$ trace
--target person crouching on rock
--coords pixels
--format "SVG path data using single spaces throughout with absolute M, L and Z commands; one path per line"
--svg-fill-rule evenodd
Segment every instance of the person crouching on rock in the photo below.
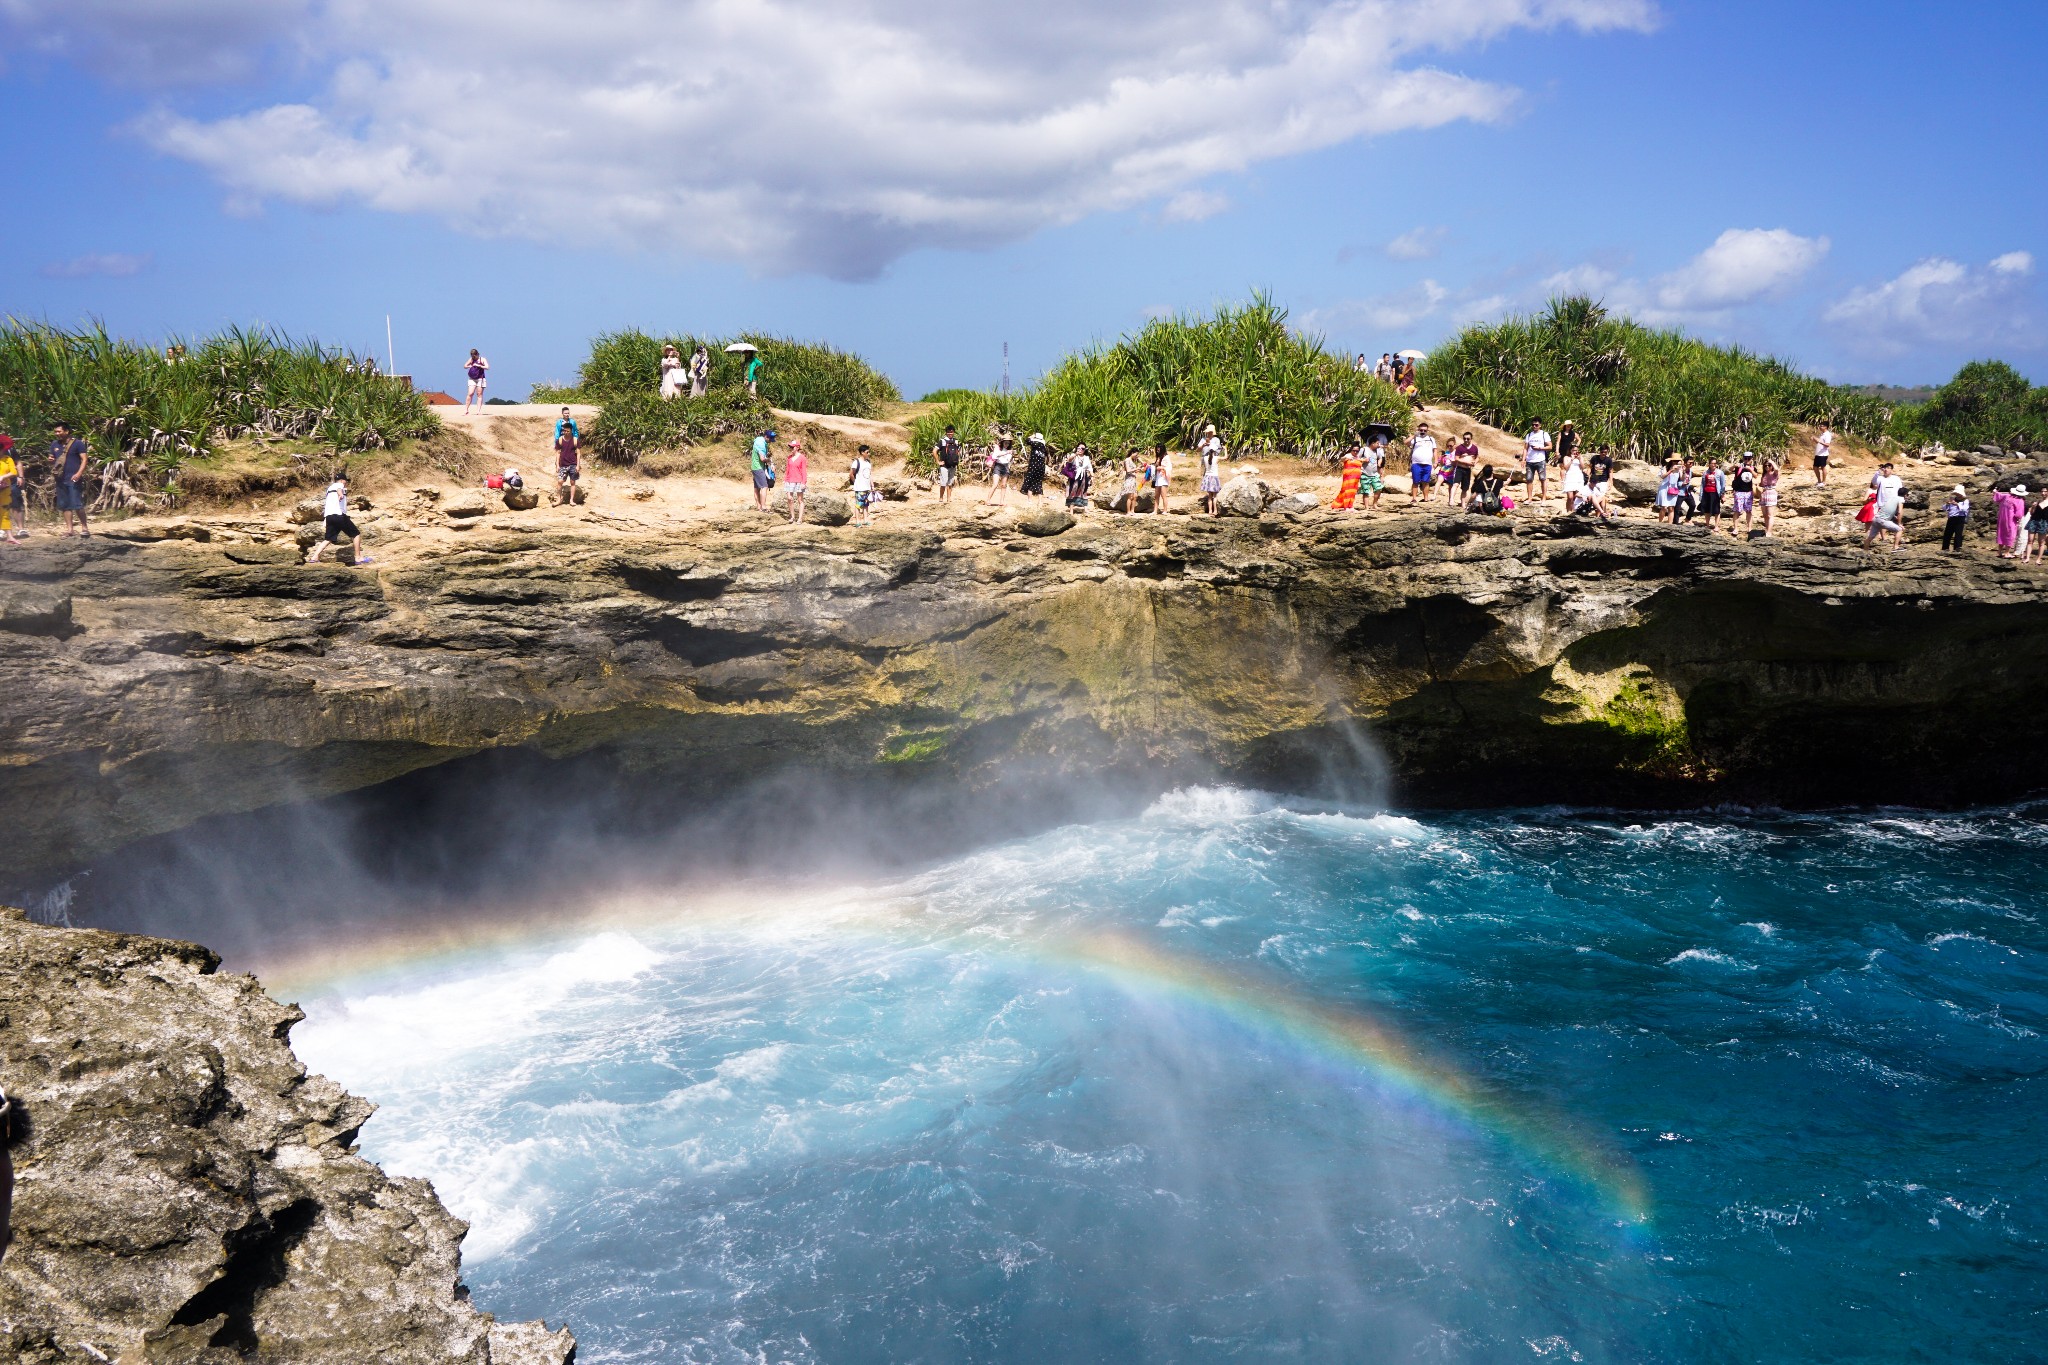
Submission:
M 559 429 L 555 445 L 556 506 L 569 505 L 574 502 L 576 489 L 580 479 L 580 449 L 578 436 L 573 424 Z
M 323 500 L 323 536 L 315 545 L 307 560 L 309 564 L 318 562 L 329 544 L 339 545 L 345 537 L 350 541 L 355 563 L 361 565 L 373 562 L 361 550 L 360 529 L 349 515 L 347 482 L 345 472 L 337 472 L 336 479 L 327 487 Z
M 804 519 L 805 497 L 807 490 L 807 457 L 803 449 L 800 438 L 789 439 L 784 473 L 788 503 L 788 522 L 793 525 L 802 523 Z

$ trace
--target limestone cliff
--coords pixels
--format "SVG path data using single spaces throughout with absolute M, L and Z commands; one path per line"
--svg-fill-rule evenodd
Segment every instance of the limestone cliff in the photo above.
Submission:
M 251 977 L 216 974 L 213 954 L 194 945 L 93 931 L 55 928 L 0 916 L 0 1073 L 30 1127 L 14 1151 L 13 1243 L 0 1260 L 0 1358 L 17 1361 L 312 1365 L 465 1362 L 469 1365 L 563 1365 L 574 1356 L 571 1335 L 536 1323 L 500 1324 L 471 1306 L 459 1281 L 458 1247 L 466 1227 L 442 1207 L 425 1181 L 389 1179 L 349 1145 L 373 1107 L 299 1066 L 284 1038 L 301 1014 L 268 998 Z
M 349 789 L 499 745 L 601 754 L 705 789 L 779 765 L 916 772 L 974 782 L 1010 763 L 1081 772 L 1112 764 L 1293 784 L 1366 734 L 1387 755 L 1399 799 L 1415 803 L 1985 800 L 2022 791 L 2042 755 L 2028 718 L 2048 699 L 2048 581 L 2003 560 L 1733 541 L 1692 528 L 1422 515 L 1021 519 L 1010 513 L 914 518 L 893 508 L 876 529 L 789 527 L 749 513 L 664 525 L 601 516 L 538 530 L 504 512 L 381 544 L 376 567 L 307 566 L 259 527 L 183 527 L 180 538 L 45 543 L 0 559 L 0 676 L 8 681 L 0 784 L 16 880 L 66 873 L 104 851 L 205 815 Z

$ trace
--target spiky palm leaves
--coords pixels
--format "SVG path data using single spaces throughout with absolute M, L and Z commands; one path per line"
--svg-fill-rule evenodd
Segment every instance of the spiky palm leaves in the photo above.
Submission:
M 263 330 L 231 329 L 194 347 L 173 339 L 174 355 L 111 337 L 102 325 L 78 332 L 11 320 L 0 326 L 0 423 L 13 434 L 38 439 L 59 421 L 86 435 L 100 458 L 125 460 L 131 471 L 149 470 L 158 482 L 167 481 L 184 462 L 207 453 L 218 440 L 254 435 L 310 439 L 342 451 L 367 450 L 431 432 L 439 425 L 422 398 L 397 381 L 369 374 L 346 353 Z
M 808 412 L 869 418 L 878 417 L 886 404 L 900 400 L 896 385 L 857 355 L 825 345 L 749 332 L 735 339 L 756 345 L 762 358 L 760 397 L 771 406 Z M 545 388 L 534 391 L 534 401 L 603 402 L 619 397 L 657 394 L 663 348 L 673 344 L 686 364 L 699 343 L 709 350 L 712 363 L 708 386 L 715 391 L 743 385 L 746 356 L 725 351 L 726 339 L 689 336 L 655 337 L 634 328 L 597 336 L 580 370 L 576 389 Z
M 1369 424 L 1379 422 L 1405 432 L 1412 418 L 1408 404 L 1388 385 L 1325 350 L 1319 340 L 1289 330 L 1286 313 L 1261 294 L 1204 318 L 1182 316 L 1154 321 L 1133 336 L 1065 358 L 1036 383 L 1007 399 L 994 393 L 954 394 L 943 410 L 921 417 L 913 427 L 913 457 L 922 461 L 950 422 L 970 444 L 984 443 L 998 422 L 1019 432 L 1041 431 L 1061 450 L 1083 440 L 1102 452 L 1161 442 L 1184 449 L 1195 443 L 1205 423 L 1215 423 L 1234 452 L 1285 453 L 1331 458 Z

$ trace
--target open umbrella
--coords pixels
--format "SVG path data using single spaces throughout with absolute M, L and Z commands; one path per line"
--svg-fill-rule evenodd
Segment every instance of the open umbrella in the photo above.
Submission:
M 1380 423 L 1370 423 L 1365 426 L 1363 436 L 1364 442 L 1369 445 L 1376 439 L 1391 442 L 1395 435 L 1395 430 L 1391 425 Z
M 739 341 L 727 345 L 723 350 L 727 353 L 756 353 L 759 348 L 751 343 Z
M 1404 359 L 1423 360 L 1427 358 L 1426 353 L 1418 350 L 1408 349 L 1396 353 L 1398 358 Z

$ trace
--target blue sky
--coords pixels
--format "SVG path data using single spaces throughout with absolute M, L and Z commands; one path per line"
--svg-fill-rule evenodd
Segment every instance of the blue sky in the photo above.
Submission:
M 797 333 L 860 349 L 914 395 L 933 387 L 994 382 L 1007 339 L 1020 381 L 1091 338 L 1112 338 L 1160 310 L 1202 309 L 1260 286 L 1343 349 L 1425 348 L 1469 320 L 1525 309 L 1572 285 L 1650 320 L 1776 352 L 1840 381 L 1939 382 L 1965 360 L 1995 354 L 2048 382 L 2048 176 L 2048 6 L 1577 0 L 1133 0 L 1128 4 L 777 0 L 624 0 L 603 12 L 563 0 L 484 10 L 450 0 L 11 0 L 0 8 L 0 119 L 18 185 L 0 253 L 7 312 L 70 324 L 95 316 L 134 337 L 260 322 L 381 354 L 390 313 L 400 369 L 448 388 L 469 345 L 487 351 L 501 395 L 571 375 L 589 335 L 613 327 Z

